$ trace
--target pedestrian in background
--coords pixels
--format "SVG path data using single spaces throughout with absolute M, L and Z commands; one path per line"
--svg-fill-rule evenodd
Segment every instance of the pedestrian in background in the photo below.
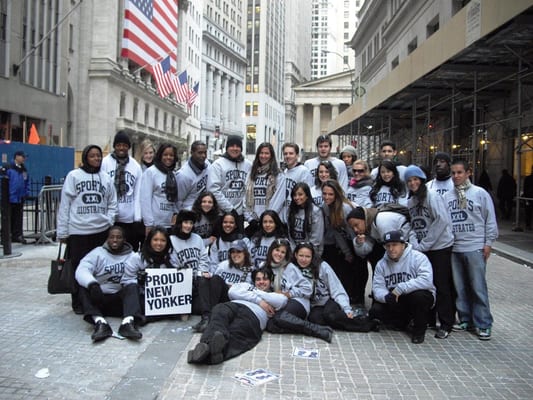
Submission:
M 514 178 L 509 173 L 508 169 L 503 169 L 501 177 L 498 183 L 497 190 L 497 196 L 499 204 L 499 209 L 501 213 L 501 218 L 510 220 L 513 206 L 513 200 L 515 196 L 516 192 L 516 182 Z
M 527 198 L 525 205 L 525 217 L 526 221 L 525 221 L 527 229 L 531 229 L 532 225 L 531 226 L 533 214 L 533 165 L 531 169 L 531 174 L 524 179 L 524 183 L 523 196 Z
M 29 195 L 29 176 L 24 163 L 27 157 L 23 151 L 16 151 L 13 160 L 6 172 L 6 174 L 9 179 L 9 199 L 11 214 L 11 241 L 25 244 L 27 243 L 23 236 L 23 209 L 25 200 Z

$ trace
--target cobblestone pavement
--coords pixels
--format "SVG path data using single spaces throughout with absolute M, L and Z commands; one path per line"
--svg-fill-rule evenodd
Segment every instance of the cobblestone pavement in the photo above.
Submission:
M 425 344 L 413 345 L 405 333 L 382 330 L 378 333 L 356 333 L 336 332 L 331 344 L 316 339 L 295 335 L 273 335 L 265 333 L 261 342 L 255 349 L 218 366 L 193 366 L 186 363 L 186 352 L 196 344 L 200 336 L 189 329 L 198 320 L 196 316 L 187 322 L 168 320 L 150 324 L 142 328 L 143 338 L 139 343 L 112 338 L 98 345 L 90 342 L 91 326 L 70 311 L 68 295 L 47 295 L 46 286 L 50 260 L 58 249 L 51 244 L 34 251 L 34 256 L 0 261 L 2 277 L 0 286 L 0 399 L 213 399 L 395 399 L 531 399 L 533 391 L 533 354 L 530 335 L 533 329 L 533 270 L 495 254 L 489 259 L 488 276 L 491 304 L 495 322 L 492 341 L 482 342 L 470 333 L 454 333 L 446 340 L 434 339 L 432 330 L 427 332 Z M 282 375 L 280 379 L 257 387 L 246 387 L 232 379 L 233 374 L 256 368 L 265 368 Z M 291 357 L 293 347 L 316 348 L 321 352 L 318 361 Z M 43 368 L 48 368 L 50 376 L 40 379 L 34 375 Z M 120 319 L 110 318 L 111 325 L 117 330 Z

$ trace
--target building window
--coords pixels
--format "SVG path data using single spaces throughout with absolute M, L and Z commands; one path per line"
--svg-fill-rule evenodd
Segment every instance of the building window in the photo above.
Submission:
M 126 94 L 123 92 L 121 92 L 120 96 L 119 115 L 120 117 L 124 117 L 125 112 Z
M 247 125 L 247 127 L 246 154 L 250 155 L 254 155 L 255 153 L 256 141 L 256 126 L 255 124 L 254 124 Z
M 392 60 L 391 65 L 391 70 L 395 69 L 399 64 L 399 57 L 397 56 Z
M 426 38 L 429 38 L 434 33 L 439 30 L 439 15 L 437 15 L 427 24 L 426 29 Z
M 407 53 L 410 54 L 417 48 L 417 38 L 415 37 L 408 45 L 407 49 Z

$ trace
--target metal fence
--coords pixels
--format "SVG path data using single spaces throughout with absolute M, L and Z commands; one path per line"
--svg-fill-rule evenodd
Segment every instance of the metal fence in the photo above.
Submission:
M 38 182 L 32 182 L 30 191 L 31 195 L 26 200 L 24 207 L 24 219 L 23 223 L 24 237 L 28 239 L 34 239 L 37 244 L 47 243 L 51 243 L 56 239 L 57 215 L 59 208 L 62 184 L 49 184 L 51 183 L 48 179 L 45 184 Z

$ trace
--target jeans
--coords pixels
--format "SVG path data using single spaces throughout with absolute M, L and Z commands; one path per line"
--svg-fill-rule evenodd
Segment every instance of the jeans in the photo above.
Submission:
M 484 258 L 482 249 L 476 251 L 460 253 L 456 252 L 452 252 L 452 271 L 455 288 L 457 293 L 456 306 L 460 322 L 474 323 L 475 327 L 483 329 L 492 327 L 493 319 L 490 310 L 486 280 L 486 262 Z

